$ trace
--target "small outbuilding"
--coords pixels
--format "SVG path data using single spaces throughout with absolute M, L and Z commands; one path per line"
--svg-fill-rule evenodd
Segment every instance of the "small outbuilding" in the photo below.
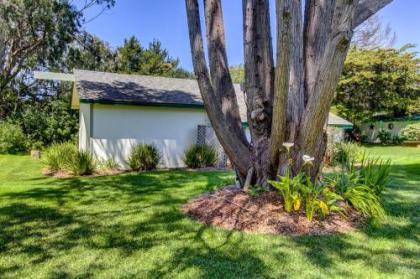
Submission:
M 69 80 L 74 82 L 72 101 L 72 108 L 80 110 L 79 149 L 91 151 L 96 158 L 100 160 L 112 159 L 122 167 L 127 167 L 127 159 L 133 146 L 139 143 L 150 143 L 156 145 L 160 151 L 162 156 L 160 167 L 167 168 L 173 168 L 184 167 L 183 156 L 184 150 L 190 145 L 196 143 L 206 143 L 215 146 L 219 153 L 219 166 L 226 165 L 227 159 L 216 137 L 208 119 L 196 80 L 149 76 L 119 74 L 80 70 L 75 70 L 72 75 L 37 73 L 36 78 Z M 342 141 L 344 129 L 353 127 L 351 123 L 337 116 L 330 113 L 328 123 L 328 130 L 331 134 L 334 141 Z M 243 125 L 248 137 L 246 110 L 244 95 L 239 84 L 235 85 Z

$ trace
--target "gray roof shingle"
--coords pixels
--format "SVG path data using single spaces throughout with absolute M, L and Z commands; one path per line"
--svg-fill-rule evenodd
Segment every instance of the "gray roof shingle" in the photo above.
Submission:
M 136 104 L 145 104 L 178 105 L 203 106 L 203 101 L 196 80 L 150 76 L 120 74 L 81 70 L 74 70 L 75 81 L 79 94 L 80 100 L 84 100 L 96 102 L 114 102 Z M 243 122 L 247 122 L 247 110 L 243 92 L 238 84 L 234 84 L 236 91 L 241 118 Z M 330 113 L 328 124 L 337 125 L 352 125 L 351 123 L 335 115 Z

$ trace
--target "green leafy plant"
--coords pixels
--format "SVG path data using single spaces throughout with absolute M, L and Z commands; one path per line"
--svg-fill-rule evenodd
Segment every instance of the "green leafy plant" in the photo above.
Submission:
M 336 173 L 328 179 L 328 183 L 331 188 L 335 189 L 336 193 L 351 204 L 360 214 L 366 217 L 384 217 L 384 210 L 380 202 L 379 198 L 371 187 L 367 185 L 363 184 L 363 179 L 360 175 L 357 170 L 353 169 L 351 170 L 344 170 L 338 173 Z
M 340 165 L 343 167 L 348 168 L 353 164 L 360 163 L 363 159 L 365 155 L 365 149 L 358 144 L 357 143 L 349 142 L 340 142 L 335 145 L 333 153 L 333 164 L 336 165 Z
M 392 136 L 391 132 L 384 130 L 380 130 L 377 137 L 383 145 L 384 144 L 390 144 L 394 141 L 392 141 Z
M 402 129 L 401 128 L 400 135 L 405 139 L 409 141 L 420 141 L 420 122 L 418 123 L 408 125 Z
M 319 183 L 316 179 L 314 183 L 310 178 L 306 178 L 306 183 L 302 184 L 301 192 L 305 202 L 305 213 L 308 220 L 312 221 L 316 213 L 323 219 L 332 212 L 341 212 L 344 210 L 336 204 L 340 200 L 344 199 L 339 195 L 330 190 L 326 185 Z
M 319 182 L 317 177 L 313 180 L 305 174 L 310 172 L 314 158 L 306 155 L 301 158 L 305 161 L 304 167 L 308 167 L 308 172 L 305 172 L 301 170 L 293 177 L 291 175 L 291 167 L 293 163 L 290 154 L 290 149 L 294 145 L 291 143 L 282 144 L 287 148 L 288 156 L 288 165 L 284 176 L 279 176 L 279 181 L 268 181 L 272 186 L 278 190 L 284 202 L 285 212 L 298 211 L 303 207 L 306 215 L 309 221 L 313 220 L 314 216 L 318 213 L 321 218 L 324 218 L 332 212 L 341 212 L 342 210 L 337 204 L 338 199 L 339 200 L 343 198 L 341 196 L 333 192 L 323 184 Z
M 378 197 L 369 186 L 365 185 L 350 185 L 343 194 L 343 198 L 349 201 L 355 209 L 365 217 L 383 217 L 385 213 L 383 208 Z
M 212 146 L 205 144 L 193 144 L 188 147 L 184 152 L 184 162 L 188 167 L 193 168 L 198 168 L 215 166 L 217 162 L 218 158 L 217 152 Z
M 303 173 L 301 173 L 292 178 L 291 178 L 289 174 L 289 169 L 285 176 L 279 176 L 279 181 L 269 181 L 270 184 L 279 191 L 280 195 L 283 199 L 284 203 L 284 208 L 286 212 L 297 211 L 301 208 L 302 200 L 301 194 L 299 190 L 302 186 Z
M 156 146 L 149 144 L 137 144 L 132 150 L 128 160 L 129 165 L 131 169 L 137 171 L 148 170 L 152 170 L 156 169 L 158 164 L 160 160 L 160 154 Z
M 383 191 L 387 184 L 389 180 L 389 176 L 391 164 L 391 160 L 383 160 L 378 157 L 374 158 L 367 158 L 363 160 L 362 165 L 360 169 L 360 182 L 369 187 L 373 190 L 376 195 L 378 195 Z
M 25 136 L 20 126 L 6 121 L 7 122 L 0 122 L 0 154 L 4 153 L 5 154 L 13 154 L 26 151 L 28 147 L 28 144 Z
M 88 175 L 92 174 L 95 170 L 96 168 L 96 164 L 91 153 L 87 151 L 78 151 L 73 154 L 72 155 L 70 159 L 66 164 L 66 169 L 70 170 L 74 175 Z
M 67 143 L 54 144 L 47 149 L 44 153 L 42 157 L 42 162 L 47 166 L 49 170 L 54 171 L 63 170 L 67 170 L 69 164 L 76 155 L 78 151 L 77 146 L 71 143 L 65 142 Z

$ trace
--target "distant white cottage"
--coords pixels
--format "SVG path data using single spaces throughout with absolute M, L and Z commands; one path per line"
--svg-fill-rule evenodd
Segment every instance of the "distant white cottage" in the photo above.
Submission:
M 209 143 L 215 145 L 219 145 L 212 130 L 207 116 L 196 80 L 148 76 L 118 74 L 80 70 L 75 70 L 72 75 L 36 72 L 35 77 L 42 79 L 51 79 L 73 81 L 72 108 L 80 110 L 79 145 L 80 150 L 90 150 L 96 158 L 100 160 L 114 159 L 121 167 L 127 167 L 127 161 L 131 148 L 138 143 L 152 143 L 158 147 L 162 156 L 160 167 L 169 168 L 183 167 L 183 153 L 188 146 L 195 143 Z M 352 128 L 352 123 L 330 113 L 327 127 L 341 132 L 334 134 L 337 140 L 341 140 L 344 128 Z M 243 93 L 237 83 L 235 87 L 237 95 L 243 126 L 249 138 L 249 132 L 247 128 L 246 107 Z M 225 163 L 225 156 L 221 154 L 221 164 Z

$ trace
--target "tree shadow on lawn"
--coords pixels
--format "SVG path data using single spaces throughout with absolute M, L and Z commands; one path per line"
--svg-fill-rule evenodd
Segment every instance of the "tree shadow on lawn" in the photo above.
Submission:
M 122 262 L 140 252 L 151 252 L 158 247 L 167 246 L 171 257 L 149 264 L 148 273 L 154 277 L 159 274 L 182 272 L 192 268 L 198 269 L 204 277 L 223 274 L 225 270 L 219 270 L 218 265 L 223 265 L 228 271 L 243 277 L 261 277 L 266 270 L 263 262 L 247 250 L 237 249 L 233 255 L 219 249 L 225 245 L 233 246 L 241 239 L 231 240 L 232 232 L 222 233 L 226 241 L 221 245 L 213 248 L 205 243 L 201 236 L 207 230 L 215 230 L 187 219 L 179 210 L 180 205 L 198 193 L 213 190 L 232 181 L 232 175 L 223 172 L 203 173 L 174 172 L 130 174 L 112 177 L 57 179 L 48 181 L 49 185 L 45 186 L 43 179 L 33 181 L 38 185 L 26 191 L 6 193 L 0 196 L 0 257 L 5 256 L 11 259 L 0 267 L 0 277 L 14 275 L 25 269 L 34 269 L 40 265 L 51 265 L 49 277 L 53 278 L 74 276 L 68 267 L 56 262 L 73 249 L 84 249 L 90 251 L 117 251 Z M 81 266 L 76 275 L 91 275 L 108 268 L 99 262 L 96 266 L 89 265 L 89 273 Z
M 5 275 L 52 261 L 61 256 L 63 251 L 79 248 L 95 251 L 118 251 L 122 263 L 140 253 L 153 253 L 157 249 L 165 247 L 167 254 L 159 256 L 142 271 L 144 275 L 158 277 L 167 274 L 177 275 L 195 269 L 204 278 L 218 278 L 233 275 L 241 277 L 287 277 L 289 271 L 277 269 L 279 264 L 287 264 L 290 259 L 288 250 L 301 249 L 306 260 L 319 269 L 327 276 L 352 275 L 337 266 L 338 262 L 364 261 L 367 266 L 392 275 L 398 267 L 405 266 L 410 269 L 415 269 L 414 264 L 394 260 L 390 254 L 401 259 L 414 259 L 420 255 L 408 249 L 402 248 L 397 251 L 379 247 L 372 247 L 363 242 L 364 238 L 354 239 L 353 235 L 335 235 L 292 237 L 274 236 L 255 236 L 211 228 L 188 219 L 180 211 L 180 206 L 189 199 L 203 192 L 231 183 L 233 175 L 221 172 L 204 173 L 181 171 L 174 172 L 168 171 L 102 177 L 32 180 L 36 186 L 26 191 L 6 193 L 0 196 L 0 253 L 17 259 L 0 268 L 0 276 Z M 361 229 L 361 234 L 371 238 L 382 238 L 396 240 L 403 238 L 418 242 L 416 235 L 416 216 L 406 216 L 404 206 L 409 202 L 408 209 L 414 209 L 417 201 L 405 200 L 403 205 L 395 191 L 412 191 L 417 189 L 403 184 L 391 187 L 386 194 L 386 206 L 391 216 L 404 216 L 409 218 L 408 224 L 386 223 L 376 227 L 370 224 Z M 90 276 L 109 267 L 105 263 L 80 267 L 76 274 Z M 73 276 L 66 266 L 56 266 L 52 264 L 50 277 Z M 279 263 L 273 267 L 261 259 L 262 254 L 269 255 Z M 22 257 L 31 259 L 25 266 L 19 261 Z M 388 258 L 386 265 L 377 258 Z M 394 177 L 393 182 L 398 181 L 399 177 Z M 266 239 L 259 244 L 258 239 Z

